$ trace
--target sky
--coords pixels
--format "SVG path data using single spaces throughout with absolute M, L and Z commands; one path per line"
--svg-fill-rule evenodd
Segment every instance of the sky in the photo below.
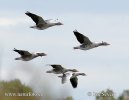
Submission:
M 124 90 L 129 88 L 128 84 L 129 82 L 128 78 L 129 62 L 128 63 L 129 55 L 129 49 L 128 45 L 129 41 L 129 32 L 128 28 L 129 24 L 129 0 L 81 0 L 77 1 L 73 0 L 67 0 L 63 1 L 57 0 L 40 0 L 36 1 L 28 0 L 15 0 L 9 1 L 5 0 L 1 1 L 0 12 L 0 62 L 0 79 L 3 80 L 20 79 L 24 83 L 28 85 L 33 87 L 35 91 L 45 94 L 45 88 L 49 88 L 49 93 L 58 97 L 62 96 L 62 94 L 67 94 L 64 96 L 73 96 L 74 100 L 91 100 L 95 100 L 95 96 L 88 96 L 87 93 L 90 92 L 95 92 L 97 93 L 108 88 L 113 90 L 117 97 Z M 75 68 L 82 72 L 86 73 L 88 75 L 85 77 L 79 77 L 79 81 L 78 88 L 73 89 L 69 81 L 66 84 L 62 85 L 59 78 L 58 79 L 56 75 L 44 73 L 52 67 L 46 65 L 48 64 L 60 64 L 67 68 Z M 81 33 L 89 37 L 91 41 L 96 42 L 106 41 L 111 44 L 110 46 L 102 47 L 95 48 L 87 51 L 77 50 L 73 50 L 73 47 L 79 45 L 79 43 L 72 32 L 76 29 Z M 25 15 L 26 10 L 41 16 L 45 19 L 52 19 L 61 21 L 64 25 L 60 26 L 56 26 L 49 28 L 45 30 L 38 30 L 29 28 L 30 26 L 35 24 L 29 17 Z M 48 56 L 40 58 L 36 58 L 29 62 L 17 61 L 13 59 L 20 55 L 16 54 L 18 53 L 12 52 L 13 48 L 32 51 L 33 52 L 44 52 Z

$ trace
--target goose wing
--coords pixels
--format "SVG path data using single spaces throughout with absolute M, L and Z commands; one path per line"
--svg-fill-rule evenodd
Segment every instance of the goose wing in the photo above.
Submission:
M 61 65 L 52 64 L 54 65 L 50 65 L 55 69 L 61 70 L 64 69 Z
M 66 73 L 61 76 L 57 76 L 60 78 L 61 78 L 61 82 L 62 84 L 66 83 L 67 79 L 67 75 L 69 75 L 69 73 Z
M 62 77 L 62 81 L 61 79 L 62 84 L 66 83 L 67 77 Z
M 37 24 L 35 25 L 42 24 L 46 24 L 45 20 L 40 16 L 37 15 L 29 12 L 27 11 L 25 14 L 32 18 L 32 20 Z
M 29 52 L 24 50 L 18 50 L 14 48 L 13 52 L 14 51 L 18 53 L 22 56 L 29 56 L 33 55 Z
M 73 88 L 77 88 L 78 80 L 78 78 L 76 77 L 71 77 L 70 80 L 71 84 Z
M 82 44 L 87 44 L 85 45 L 89 44 L 93 44 L 92 43 L 89 39 L 88 37 L 87 37 L 75 30 L 74 32 L 73 30 L 75 37 L 76 35 L 77 40 Z

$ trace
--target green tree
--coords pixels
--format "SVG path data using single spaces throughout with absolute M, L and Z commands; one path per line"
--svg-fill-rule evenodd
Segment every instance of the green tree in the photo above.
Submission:
M 40 98 L 38 97 L 32 96 L 28 96 L 27 93 L 33 93 L 32 89 L 31 88 L 27 86 L 22 84 L 20 81 L 21 80 L 16 79 L 15 80 L 9 81 L 1 81 L 0 84 L 0 100 L 40 100 Z M 21 93 L 24 93 L 26 95 L 22 96 L 16 96 Z M 14 95 L 15 94 L 17 95 Z
M 74 99 L 70 96 L 65 99 L 67 100 L 72 100 Z
M 118 100 L 129 100 L 129 90 L 124 90 L 122 94 L 118 97 Z

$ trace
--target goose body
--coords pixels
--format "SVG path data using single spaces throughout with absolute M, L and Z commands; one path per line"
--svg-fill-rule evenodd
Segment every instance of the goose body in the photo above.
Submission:
M 53 26 L 55 26 L 64 25 L 60 22 L 57 22 L 53 23 L 49 21 L 51 20 L 44 20 L 42 17 L 27 11 L 25 14 L 29 16 L 30 18 L 31 16 L 31 19 L 37 24 L 35 26 L 31 26 L 30 28 L 34 28 L 39 30 L 43 30 Z
M 76 35 L 76 37 L 78 41 L 78 43 L 79 41 L 81 45 L 74 47 L 74 49 L 88 50 L 91 49 L 101 46 L 104 46 L 111 45 L 106 42 L 101 41 L 103 42 L 100 43 L 97 43 L 91 42 L 89 38 L 86 36 L 85 36 L 77 31 L 76 29 L 74 32 L 73 30 L 75 37 Z
M 14 50 L 12 50 L 20 54 L 22 56 L 14 59 L 16 60 L 29 61 L 37 57 L 42 56 L 40 57 L 45 56 L 47 55 L 44 53 L 31 53 L 25 50 L 19 50 L 14 48 Z
M 46 72 L 48 73 L 61 74 L 63 74 L 69 71 L 74 72 L 79 72 L 75 69 L 67 69 L 63 67 L 62 66 L 57 64 L 52 64 L 54 65 L 49 65 L 53 67 L 53 69 Z
M 86 76 L 86 74 L 84 73 L 73 73 L 70 79 L 71 84 L 73 88 L 77 88 L 78 83 L 78 79 L 77 76 L 82 75 L 82 76 Z

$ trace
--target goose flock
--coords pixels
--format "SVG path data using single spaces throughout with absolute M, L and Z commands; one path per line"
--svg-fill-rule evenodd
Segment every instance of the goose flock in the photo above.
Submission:
M 61 74 L 61 75 L 57 77 L 61 78 L 61 82 L 62 84 L 66 83 L 67 77 L 67 76 L 71 74 L 71 76 L 69 80 L 73 88 L 77 88 L 78 82 L 78 76 L 86 76 L 86 74 L 84 73 L 79 72 L 77 69 L 70 69 L 62 67 L 62 65 L 58 64 L 47 64 L 52 67 L 52 69 L 48 71 L 46 71 L 46 73 Z M 73 32 L 76 38 L 81 45 L 74 47 L 72 48 L 74 49 L 87 50 L 95 48 L 101 46 L 106 46 L 110 45 L 109 43 L 105 42 L 95 43 L 91 41 L 90 40 L 88 37 L 82 34 L 76 30 L 73 31 Z M 43 30 L 49 28 L 53 26 L 59 26 L 64 24 L 60 22 L 55 22 L 53 23 L 49 21 L 51 20 L 45 20 L 40 16 L 32 13 L 28 11 L 25 14 L 31 18 L 36 24 L 35 26 L 31 26 L 30 28 L 38 29 L 39 30 Z M 15 48 L 14 49 L 13 51 L 18 52 L 16 53 L 20 54 L 20 57 L 14 59 L 16 60 L 29 61 L 33 59 L 38 57 L 47 56 L 47 54 L 42 52 L 40 53 L 32 53 L 26 50 L 19 50 Z

